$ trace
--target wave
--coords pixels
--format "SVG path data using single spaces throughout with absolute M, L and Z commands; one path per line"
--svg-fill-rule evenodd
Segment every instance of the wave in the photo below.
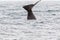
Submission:
M 60 10 L 49 10 L 46 12 L 60 12 Z
M 42 10 L 35 10 L 32 12 L 60 12 L 60 10 L 48 10 L 42 11 L 44 10 L 40 11 Z

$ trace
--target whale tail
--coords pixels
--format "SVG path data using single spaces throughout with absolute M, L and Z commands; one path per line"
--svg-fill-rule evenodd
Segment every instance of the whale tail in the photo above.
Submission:
M 33 5 L 28 5 L 23 7 L 26 11 L 27 9 L 28 14 L 27 19 L 30 20 L 35 20 L 36 19 L 32 11 L 32 9 Z
M 32 11 L 32 8 L 40 1 L 38 1 L 34 4 L 27 5 L 22 7 L 26 10 L 27 10 L 28 14 L 27 18 L 28 20 L 32 19 L 36 19 Z

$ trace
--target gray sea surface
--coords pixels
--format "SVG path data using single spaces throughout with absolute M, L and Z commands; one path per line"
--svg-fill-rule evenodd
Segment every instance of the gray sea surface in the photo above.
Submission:
M 24 5 L 32 4 L 36 2 L 24 1 L 26 2 L 21 2 L 15 1 L 17 2 L 0 2 L 0 40 L 60 40 L 60 1 L 48 1 L 40 2 L 36 5 L 35 6 L 32 10 L 37 19 L 35 20 L 27 20 L 27 11 L 24 9 L 23 8 Z

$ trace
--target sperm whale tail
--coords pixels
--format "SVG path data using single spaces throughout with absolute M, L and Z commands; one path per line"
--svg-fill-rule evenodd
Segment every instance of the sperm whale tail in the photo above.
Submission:
M 32 8 L 40 1 L 38 1 L 34 4 L 32 4 L 23 6 L 23 7 L 28 13 L 27 19 L 29 20 L 34 19 L 35 20 L 36 19 L 32 11 Z
M 28 13 L 27 19 L 30 20 L 34 19 L 35 20 L 36 19 L 32 11 L 32 9 L 33 5 L 27 5 L 23 7 Z

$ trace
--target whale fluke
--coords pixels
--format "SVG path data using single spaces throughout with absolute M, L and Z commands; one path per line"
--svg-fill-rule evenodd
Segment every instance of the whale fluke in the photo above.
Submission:
M 38 1 L 34 4 L 35 6 L 38 2 L 42 1 L 40 0 Z
M 32 4 L 23 6 L 23 7 L 28 13 L 27 19 L 29 20 L 33 20 L 31 19 L 35 20 L 36 19 L 32 11 L 32 8 L 40 1 L 38 1 L 34 4 Z

